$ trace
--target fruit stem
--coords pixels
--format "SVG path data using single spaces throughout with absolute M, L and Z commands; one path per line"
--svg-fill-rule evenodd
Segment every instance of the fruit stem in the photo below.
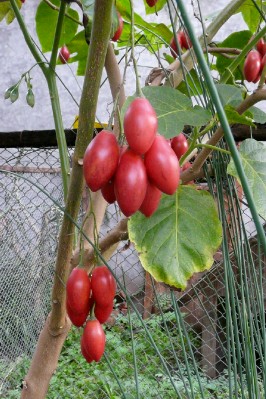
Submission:
M 141 89 L 140 79 L 139 78 L 137 64 L 135 56 L 135 50 L 134 39 L 135 41 L 134 34 L 134 15 L 133 2 L 134 1 L 130 0 L 131 16 L 131 58 L 133 62 L 134 72 L 135 70 L 136 82 L 136 93 L 138 97 L 144 97 L 144 95 Z
M 230 151 L 226 150 L 225 149 L 214 146 L 207 144 L 198 144 L 194 147 L 199 148 L 208 148 L 212 150 L 218 151 L 226 154 L 231 155 Z

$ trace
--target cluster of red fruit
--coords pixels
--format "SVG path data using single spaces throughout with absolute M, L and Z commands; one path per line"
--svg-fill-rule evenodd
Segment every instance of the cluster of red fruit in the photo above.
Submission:
M 67 298 L 66 305 L 68 315 L 71 321 L 75 326 L 80 327 L 86 322 L 81 340 L 81 352 L 88 363 L 94 361 L 98 362 L 104 353 L 106 337 L 101 324 L 107 321 L 113 309 L 113 302 L 116 290 L 116 283 L 111 273 L 106 266 L 99 266 L 94 269 L 90 278 L 86 271 L 80 268 L 74 268 L 71 273 L 68 279 L 66 289 Z M 87 320 L 89 314 L 93 309 L 95 318 Z
M 86 149 L 83 160 L 83 172 L 88 187 L 93 191 L 101 190 L 104 198 L 110 203 L 117 201 L 120 208 L 125 216 L 131 216 L 138 210 L 148 217 L 154 213 L 159 204 L 162 192 L 172 196 L 178 187 L 180 174 L 179 159 L 188 150 L 188 142 L 182 133 L 170 141 L 157 133 L 158 123 L 156 112 L 150 103 L 146 98 L 138 97 L 133 100 L 126 111 L 124 119 L 124 131 L 128 145 L 120 147 L 114 134 L 106 130 L 102 130 L 91 142 Z
M 249 82 L 257 83 L 260 79 L 261 73 L 263 69 L 266 62 L 266 43 L 265 43 L 263 38 L 261 38 L 258 42 L 256 46 L 256 49 L 251 50 L 247 55 L 244 65 L 244 67 L 243 71 L 245 79 Z
M 187 34 L 183 31 L 181 30 L 176 33 L 176 36 L 181 49 L 183 49 L 187 50 L 192 47 L 192 44 L 190 39 Z M 173 36 L 170 42 L 170 50 L 173 57 L 176 58 L 178 53 L 178 50 L 176 42 L 175 37 Z

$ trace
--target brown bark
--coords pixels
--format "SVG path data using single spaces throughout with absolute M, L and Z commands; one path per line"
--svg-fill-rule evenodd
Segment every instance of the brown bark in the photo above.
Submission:
M 32 399 L 45 398 L 49 386 L 47 383 L 52 377 L 57 367 L 59 355 L 70 328 L 71 328 L 71 321 L 67 320 L 62 330 L 60 335 L 54 336 L 49 332 L 49 316 L 39 337 L 38 344 L 31 362 L 35 367 L 31 367 L 25 379 L 22 383 L 23 388 L 21 398 L 26 399 Z

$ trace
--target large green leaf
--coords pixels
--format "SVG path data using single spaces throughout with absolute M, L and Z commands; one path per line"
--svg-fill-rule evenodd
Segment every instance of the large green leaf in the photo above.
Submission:
M 12 23 L 15 18 L 15 15 L 12 8 L 11 3 L 8 1 L 3 1 L 5 2 L 0 2 L 0 22 L 5 18 L 7 24 L 8 24 Z M 16 0 L 17 5 L 19 9 L 21 8 L 23 3 L 22 4 L 21 0 Z
M 43 0 L 38 6 L 35 19 L 36 19 L 36 29 L 37 33 L 43 52 L 47 52 L 52 50 L 52 49 L 58 16 L 58 11 L 53 9 L 46 3 Z M 73 38 L 77 31 L 78 27 L 78 23 L 66 17 L 65 16 L 63 26 L 62 33 L 59 44 L 60 47 L 69 42 Z M 78 21 L 79 17 L 78 12 L 68 7 L 67 10 L 67 14 Z M 60 6 L 60 0 L 52 0 L 53 4 L 58 7 Z
M 266 218 L 266 151 L 266 147 L 264 144 L 253 139 L 245 139 L 241 144 L 239 150 L 243 166 L 248 182 L 250 188 L 252 192 L 253 199 L 257 208 L 258 213 L 264 218 Z M 234 176 L 239 180 L 239 178 L 232 158 L 228 166 L 228 173 Z
M 128 230 L 130 240 L 135 243 L 135 247 L 139 253 L 140 260 L 144 268 L 157 280 L 178 288 L 185 289 L 188 281 L 194 273 L 209 269 L 213 263 L 213 256 L 221 244 L 222 234 L 221 224 L 218 218 L 215 202 L 210 194 L 203 190 L 199 190 L 190 186 L 180 186 L 173 196 L 168 196 L 164 195 L 157 211 L 148 219 L 139 212 L 130 218 Z
M 211 119 L 211 113 L 207 110 L 198 106 L 193 106 L 191 99 L 177 90 L 169 87 L 157 87 L 147 86 L 142 89 L 143 93 L 155 109 L 158 119 L 158 132 L 167 138 L 172 138 L 181 132 L 185 125 L 198 126 L 203 126 Z M 122 110 L 122 116 L 123 116 L 129 104 L 137 96 L 135 95 L 128 98 Z
M 256 7 L 254 3 L 254 1 L 257 5 L 259 9 L 260 8 L 261 2 L 261 0 L 258 1 L 254 0 L 245 0 L 238 10 L 237 11 L 237 12 L 241 12 L 244 20 L 252 33 L 256 32 L 261 20 L 261 16 L 260 13 Z
M 247 44 L 250 39 L 252 35 L 251 31 L 246 30 L 244 31 L 235 32 L 228 36 L 223 42 L 219 43 L 219 47 L 243 49 L 243 47 Z M 223 74 L 226 68 L 228 68 L 232 61 L 232 59 L 225 58 L 225 57 L 219 54 L 217 54 L 216 67 L 221 76 Z M 234 73 L 234 79 L 239 80 L 243 79 L 242 78 L 242 72 L 244 61 L 242 61 L 242 62 L 239 66 Z

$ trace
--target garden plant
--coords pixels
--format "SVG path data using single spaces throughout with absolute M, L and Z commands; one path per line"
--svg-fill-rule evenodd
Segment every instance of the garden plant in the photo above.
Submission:
M 101 375 L 101 387 L 109 398 L 226 398 L 261 398 L 266 396 L 266 344 L 264 334 L 265 319 L 262 280 L 256 275 L 240 213 L 242 197 L 237 194 L 238 184 L 242 185 L 245 201 L 254 222 L 261 253 L 266 254 L 264 223 L 266 216 L 266 148 L 256 137 L 256 126 L 266 123 L 266 113 L 258 107 L 266 98 L 265 81 L 266 77 L 265 4 L 258 0 L 232 0 L 206 23 L 201 14 L 200 1 L 193 2 L 195 21 L 200 22 L 201 35 L 197 36 L 183 0 L 142 0 L 145 7 L 145 17 L 135 12 L 133 0 L 60 0 L 41 0 L 35 18 L 39 44 L 34 42 L 23 19 L 24 0 L 2 0 L 0 4 L 1 25 L 18 23 L 22 34 L 17 40 L 25 40 L 36 62 L 32 67 L 42 69 L 49 90 L 59 152 L 65 205 L 56 204 L 64 213 L 60 230 L 51 300 L 51 310 L 42 329 L 31 362 L 27 359 L 11 378 L 22 379 L 21 399 L 68 398 L 64 385 L 76 384 L 75 398 L 82 398 L 99 389 L 91 376 Z M 212 383 L 205 376 L 192 352 L 191 343 L 195 338 L 193 332 L 186 330 L 181 312 L 175 300 L 175 292 L 185 290 L 194 275 L 210 269 L 219 250 L 223 253 L 225 271 L 228 371 Z M 165 308 L 159 304 L 162 316 L 144 322 L 124 287 L 123 280 L 117 278 L 108 266 L 108 260 L 121 241 L 126 239 L 135 245 L 142 267 L 156 280 L 170 287 L 171 307 Z M 75 147 L 70 166 L 59 98 L 57 72 L 59 68 L 66 68 L 73 63 L 76 67 L 76 74 L 85 77 L 79 107 L 78 124 Z M 95 131 L 96 110 L 104 67 L 113 97 L 113 105 L 108 124 Z M 158 363 L 165 374 L 156 373 L 157 363 L 149 367 L 165 390 L 160 394 L 137 365 L 138 345 L 143 345 L 148 354 L 147 343 L 151 344 Z M 27 84 L 26 101 L 34 114 L 34 86 L 29 71 L 18 71 L 18 81 L 3 94 L 7 102 L 22 101 L 19 92 L 21 85 Z M 116 203 L 121 216 L 119 223 L 103 237 L 99 235 L 107 204 Z M 247 29 L 233 32 L 220 43 L 214 37 L 234 14 L 242 14 Z M 129 317 L 120 316 L 112 329 L 107 322 L 112 312 L 117 289 L 124 292 Z M 138 57 L 139 51 L 148 52 L 157 63 L 152 65 L 143 88 L 140 82 Z M 235 253 L 240 266 L 248 258 L 250 270 L 246 273 L 239 265 L 241 279 L 235 286 L 229 269 L 230 251 Z M 249 127 L 249 132 L 237 148 L 231 128 L 235 124 Z M 84 186 L 89 189 L 90 203 L 81 225 L 78 220 Z M 105 350 L 106 345 L 119 347 L 121 355 L 116 361 L 116 367 L 109 362 Z M 128 357 L 134 366 L 134 378 L 129 380 L 120 362 Z M 229 222 L 224 203 L 225 193 L 239 205 L 232 207 Z M 125 94 L 124 82 L 128 79 L 136 81 L 136 90 Z M 79 377 L 81 365 L 92 373 L 83 380 Z M 156 21 L 164 10 L 168 10 L 168 20 L 164 23 Z M 60 376 L 72 369 L 76 376 L 75 381 Z M 76 360 L 71 366 L 64 362 L 70 352 Z M 255 345 L 263 365 L 257 371 Z M 255 288 L 248 283 L 249 273 L 256 280 Z M 114 393 L 113 385 L 120 386 L 121 397 Z M 62 364 L 55 375 L 62 349 Z M 143 329 L 144 335 L 138 338 L 138 328 Z M 169 333 L 162 334 L 161 323 Z M 253 288 L 258 300 L 250 295 Z M 105 358 L 109 369 L 101 363 Z M 177 349 L 177 341 L 183 350 Z

